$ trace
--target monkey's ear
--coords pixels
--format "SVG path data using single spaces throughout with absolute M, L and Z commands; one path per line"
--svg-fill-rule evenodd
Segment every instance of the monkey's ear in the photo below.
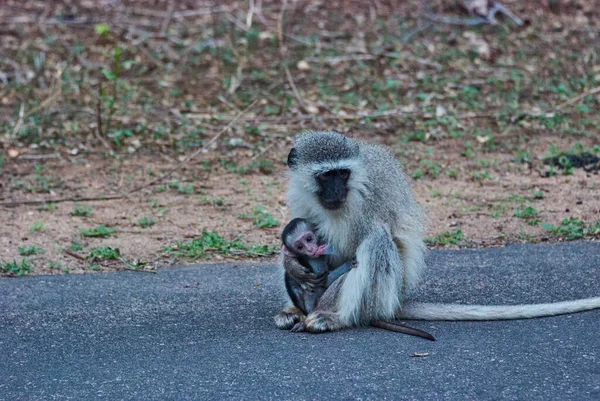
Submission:
M 287 161 L 288 167 L 292 168 L 292 169 L 297 165 L 298 157 L 298 153 L 296 149 L 294 148 L 292 148 L 288 155 Z

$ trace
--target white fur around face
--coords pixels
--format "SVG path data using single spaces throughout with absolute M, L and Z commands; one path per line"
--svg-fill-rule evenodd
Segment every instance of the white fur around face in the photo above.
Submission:
M 358 168 L 360 161 L 352 158 L 335 162 L 327 162 L 308 165 L 304 167 L 289 171 L 288 201 L 292 208 L 292 218 L 301 217 L 318 224 L 319 233 L 327 243 L 333 245 L 336 250 L 343 254 L 349 252 L 354 253 L 356 249 L 348 249 L 351 243 L 350 236 L 352 232 L 351 219 L 345 218 L 348 210 L 362 210 L 363 196 L 367 193 L 364 183 L 366 179 L 363 169 Z M 351 174 L 348 181 L 349 192 L 344 206 L 336 211 L 327 210 L 320 203 L 317 195 L 319 188 L 316 179 L 317 174 L 336 169 L 351 169 Z M 349 257 L 354 255 L 344 255 Z

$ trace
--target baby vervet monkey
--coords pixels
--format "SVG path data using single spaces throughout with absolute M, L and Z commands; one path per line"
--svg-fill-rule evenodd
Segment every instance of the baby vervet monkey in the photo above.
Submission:
M 335 255 L 333 248 L 323 243 L 322 239 L 318 236 L 316 227 L 305 219 L 297 218 L 289 222 L 282 232 L 282 247 L 283 263 L 285 272 L 284 279 L 287 292 L 293 304 L 305 315 L 313 311 L 323 302 L 331 308 L 332 299 L 321 299 L 324 293 L 336 280 L 343 281 L 343 275 L 353 268 L 358 267 L 355 260 L 345 263 L 329 272 L 327 255 Z M 372 326 L 411 335 L 417 336 L 434 341 L 434 337 L 426 332 L 406 326 L 378 320 L 371 322 Z M 304 323 L 300 321 L 291 328 L 293 332 L 305 331 Z
M 324 292 L 335 280 L 354 267 L 352 262 L 347 262 L 330 272 L 328 266 L 327 256 L 334 253 L 332 247 L 324 244 L 316 232 L 316 228 L 305 219 L 296 218 L 289 222 L 282 232 L 282 247 L 283 263 L 285 272 L 284 277 L 287 292 L 294 305 L 306 315 L 314 310 L 320 298 Z

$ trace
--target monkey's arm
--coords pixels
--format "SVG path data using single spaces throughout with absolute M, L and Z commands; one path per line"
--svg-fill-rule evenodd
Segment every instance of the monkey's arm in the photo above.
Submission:
M 327 274 L 326 270 L 322 272 L 318 273 L 314 273 L 308 268 L 302 265 L 297 258 L 292 257 L 285 255 L 283 257 L 283 265 L 285 272 L 294 278 L 297 282 L 304 283 L 312 287 L 321 286 L 325 285 Z
M 328 273 L 326 287 L 330 287 L 334 281 L 341 277 L 341 276 L 357 266 L 357 264 L 356 260 L 352 260 L 354 261 L 347 262 Z

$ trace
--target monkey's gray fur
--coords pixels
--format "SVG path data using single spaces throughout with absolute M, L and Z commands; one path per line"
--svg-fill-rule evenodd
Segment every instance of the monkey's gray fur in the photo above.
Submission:
M 296 164 L 289 172 L 288 198 L 293 217 L 306 218 L 318 227 L 319 235 L 337 250 L 331 265 L 337 266 L 356 257 L 359 267 L 349 272 L 336 295 L 337 307 L 332 315 L 321 313 L 317 316 L 308 315 L 307 328 L 312 331 L 332 330 L 355 325 L 367 325 L 374 320 L 394 320 L 404 300 L 404 295 L 416 286 L 425 266 L 424 260 L 425 248 L 424 242 L 425 218 L 414 198 L 406 177 L 393 155 L 380 147 L 355 141 L 335 132 L 310 132 L 298 136 L 294 144 Z M 319 189 L 314 177 L 320 173 L 338 169 L 349 169 L 351 173 L 348 183 L 349 191 L 344 203 L 338 210 L 328 210 L 321 205 L 316 195 Z M 282 318 L 277 321 L 278 326 L 289 326 L 289 319 Z M 402 257 L 393 239 L 401 243 L 404 250 Z
M 305 218 L 315 225 L 324 241 L 334 246 L 336 253 L 330 265 L 337 266 L 356 257 L 359 267 L 349 271 L 339 283 L 328 288 L 322 298 L 333 300 L 331 310 L 319 310 L 309 314 L 305 320 L 307 330 L 314 332 L 334 330 L 357 325 L 367 325 L 374 320 L 392 320 L 398 318 L 441 320 L 479 320 L 512 319 L 546 316 L 600 308 L 600 297 L 557 304 L 501 306 L 444 305 L 415 303 L 405 303 L 406 297 L 417 284 L 424 270 L 426 248 L 424 243 L 425 217 L 414 197 L 407 178 L 393 155 L 382 147 L 354 140 L 334 132 L 306 132 L 297 137 L 288 159 L 289 173 L 288 201 L 294 218 Z M 352 171 L 347 182 L 348 191 L 344 201 L 337 209 L 325 208 L 320 201 L 319 184 L 315 177 L 329 171 L 339 171 L 345 169 Z M 294 307 L 288 306 L 275 319 L 278 328 L 289 328 L 303 318 Z

